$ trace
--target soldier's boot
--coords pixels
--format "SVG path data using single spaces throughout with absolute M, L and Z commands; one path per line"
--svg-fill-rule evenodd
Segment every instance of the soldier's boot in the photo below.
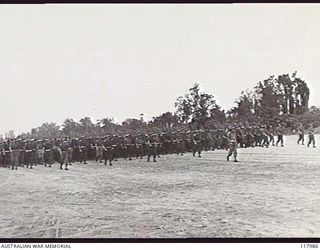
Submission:
M 60 170 L 62 170 L 63 163 L 61 163 L 60 166 Z
M 32 164 L 30 164 L 30 169 L 33 169 Z
M 235 151 L 234 154 L 234 162 L 238 162 L 237 157 L 237 151 Z
M 230 155 L 227 156 L 227 161 L 229 161 Z
M 150 155 L 148 155 L 147 160 L 149 163 L 150 161 Z
M 112 162 L 113 161 L 109 160 L 109 166 L 112 166 Z
M 195 157 L 195 152 L 193 152 L 193 157 Z
M 153 162 L 157 162 L 156 159 L 156 155 L 154 155 L 153 158 Z
M 66 163 L 65 166 L 65 170 L 69 170 L 67 166 L 68 166 L 68 163 Z M 70 166 L 70 163 L 69 164 Z
M 198 157 L 201 158 L 201 152 L 198 152 Z

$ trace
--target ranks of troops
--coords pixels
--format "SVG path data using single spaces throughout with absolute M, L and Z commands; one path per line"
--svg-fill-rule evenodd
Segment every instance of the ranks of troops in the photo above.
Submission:
M 254 147 L 284 146 L 282 126 L 277 127 L 260 125 L 252 126 L 239 126 L 235 125 L 219 129 L 193 130 L 183 131 L 181 130 L 149 134 L 145 133 L 121 135 L 107 135 L 102 137 L 58 138 L 36 140 L 38 139 L 9 139 L 0 141 L 0 166 L 18 170 L 18 167 L 24 167 L 32 169 L 36 165 L 42 165 L 45 167 L 51 167 L 55 164 L 58 164 L 60 169 L 68 170 L 68 167 L 74 162 L 79 162 L 85 164 L 89 161 L 94 161 L 111 166 L 114 162 L 121 158 L 131 161 L 135 158 L 140 159 L 146 158 L 146 160 L 156 162 L 159 155 L 173 154 L 182 155 L 190 151 L 194 157 L 201 157 L 202 151 L 215 150 L 229 150 L 227 157 L 228 162 L 232 154 L 234 157 L 234 161 L 237 162 L 237 148 Z M 310 128 L 308 147 L 311 143 L 315 148 L 314 130 Z M 304 131 L 301 126 L 298 131 L 299 135 L 298 143 L 304 144 Z M 277 140 L 275 143 L 275 136 Z

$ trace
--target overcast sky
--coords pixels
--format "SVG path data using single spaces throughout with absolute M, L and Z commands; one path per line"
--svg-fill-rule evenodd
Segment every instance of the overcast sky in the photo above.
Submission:
M 298 71 L 298 76 L 306 80 L 311 90 L 311 105 L 320 106 L 320 59 L 320 5 L 305 4 L 277 5 L 250 4 L 216 5 L 135 5 L 0 5 L 0 134 L 12 129 L 17 133 L 39 126 L 44 122 L 54 122 L 61 124 L 66 117 L 77 119 L 87 116 L 96 119 L 112 116 L 118 123 L 127 118 L 138 118 L 140 113 L 144 113 L 146 120 L 167 111 L 174 111 L 174 102 L 177 97 L 185 93 L 197 81 L 204 91 L 213 94 L 223 109 L 230 109 L 242 90 L 255 87 L 256 83 L 270 76 Z

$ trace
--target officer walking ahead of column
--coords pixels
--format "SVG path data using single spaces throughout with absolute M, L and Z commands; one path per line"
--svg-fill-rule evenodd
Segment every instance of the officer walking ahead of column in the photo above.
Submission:
M 233 127 L 229 127 L 229 132 L 227 133 L 227 137 L 229 146 L 229 150 L 227 158 L 227 160 L 228 162 L 230 157 L 233 153 L 234 157 L 234 162 L 238 162 L 237 157 L 237 135 L 235 129 Z

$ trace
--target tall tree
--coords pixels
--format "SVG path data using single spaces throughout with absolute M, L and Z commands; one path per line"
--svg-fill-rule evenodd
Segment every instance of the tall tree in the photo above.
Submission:
M 62 131 L 65 136 L 75 136 L 77 133 L 79 126 L 80 125 L 71 118 L 67 118 L 64 122 L 62 126 Z
M 92 122 L 90 117 L 85 117 L 79 120 L 80 124 L 80 129 L 81 133 L 85 135 L 92 134 L 93 134 L 94 129 L 94 125 L 93 122 Z
M 167 130 L 174 126 L 178 124 L 179 120 L 178 116 L 176 115 L 174 115 L 170 112 L 166 112 L 159 116 L 153 118 L 153 119 L 152 123 L 158 128 L 162 130 Z
M 189 93 L 182 97 L 183 96 L 178 97 L 175 104 L 176 110 L 175 114 L 176 114 L 180 121 L 180 122 L 187 123 L 191 121 L 202 121 L 206 118 L 218 113 L 220 111 L 220 107 L 217 105 L 213 95 L 201 92 L 199 84 L 195 83 L 193 87 L 189 89 Z

